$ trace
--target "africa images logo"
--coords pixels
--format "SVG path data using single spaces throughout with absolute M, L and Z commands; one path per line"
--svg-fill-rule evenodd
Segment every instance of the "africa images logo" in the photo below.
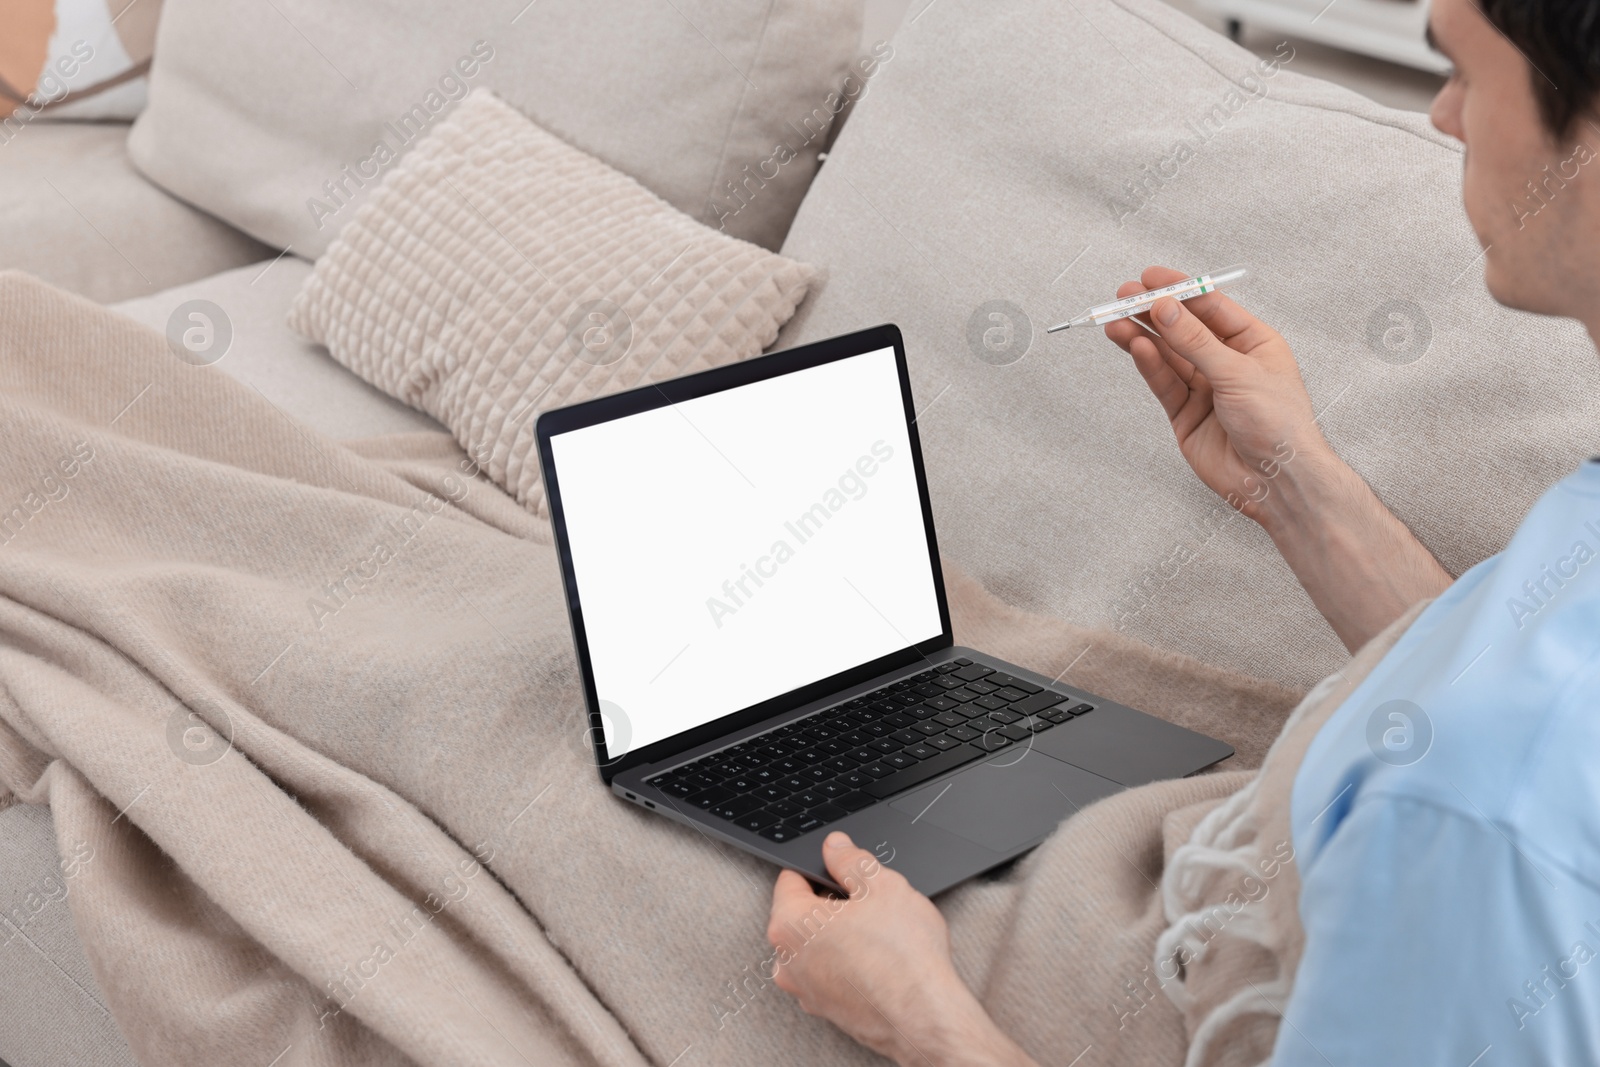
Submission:
M 1366 738 L 1370 749 L 1380 762 L 1397 767 L 1409 766 L 1421 760 L 1431 748 L 1433 737 L 1431 719 L 1421 707 L 1409 700 L 1393 699 L 1378 705 L 1369 715 L 1366 727 Z
M 994 366 L 1006 366 L 1016 363 L 1026 355 L 1034 338 L 1031 320 L 1020 306 L 1008 300 L 994 299 L 985 302 L 974 309 L 967 322 L 966 334 L 969 349 L 979 361 Z

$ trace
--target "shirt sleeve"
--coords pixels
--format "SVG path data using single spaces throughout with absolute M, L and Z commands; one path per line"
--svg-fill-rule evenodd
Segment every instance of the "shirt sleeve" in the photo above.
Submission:
M 1299 908 L 1307 939 L 1275 1046 L 1271 1067 L 1337 1067 L 1385 1064 L 1449 1067 L 1499 1067 L 1506 1064 L 1600 1064 L 1600 895 L 1585 878 L 1573 874 L 1507 829 L 1426 800 L 1376 795 L 1360 798 L 1303 874 Z

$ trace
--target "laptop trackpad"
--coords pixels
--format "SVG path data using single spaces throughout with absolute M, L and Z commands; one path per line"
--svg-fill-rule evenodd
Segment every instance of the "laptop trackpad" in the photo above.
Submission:
M 1004 852 L 1050 833 L 1063 819 L 1091 803 L 1124 788 L 1120 784 L 1020 745 L 1015 751 L 1003 753 L 947 781 L 918 789 L 892 801 L 890 807 L 998 852 Z

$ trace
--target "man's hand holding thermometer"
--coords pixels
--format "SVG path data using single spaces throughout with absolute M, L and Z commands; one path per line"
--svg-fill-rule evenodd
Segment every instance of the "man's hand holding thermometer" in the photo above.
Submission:
M 1118 299 L 1084 315 L 1101 317 L 1107 337 L 1124 349 L 1167 414 L 1182 454 L 1207 487 L 1265 526 L 1276 501 L 1260 491 L 1273 473 L 1292 455 L 1289 465 L 1305 467 L 1308 453 L 1330 452 L 1314 419 L 1311 402 L 1290 349 L 1282 337 L 1225 295 L 1212 291 L 1218 274 L 1190 277 L 1165 267 L 1146 268 L 1139 283 L 1125 282 L 1117 291 Z
M 1126 352 L 1167 415 L 1184 458 L 1208 487 L 1266 529 L 1310 596 L 1352 652 L 1421 597 L 1435 595 L 1450 583 L 1449 576 L 1325 441 L 1294 356 L 1284 338 L 1223 294 L 1191 289 L 1198 280 L 1166 267 L 1152 267 L 1117 289 L 1118 303 L 1144 304 L 1144 310 L 1103 319 L 1106 336 Z M 1178 288 L 1193 297 L 1186 302 L 1170 288 Z

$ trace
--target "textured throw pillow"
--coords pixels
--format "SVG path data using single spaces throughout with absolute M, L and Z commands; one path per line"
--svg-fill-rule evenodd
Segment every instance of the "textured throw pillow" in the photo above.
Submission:
M 397 164 L 318 263 L 290 309 L 290 326 L 327 347 L 335 358 L 372 384 L 443 422 L 496 481 L 537 514 L 546 514 L 533 429 L 541 410 L 751 357 L 770 344 L 806 293 L 816 269 L 708 228 L 683 214 L 632 180 L 544 131 L 485 90 L 477 90 Z
M 37 117 L 104 120 L 134 118 L 144 106 L 146 79 L 162 0 L 9 0 L 0 11 L 0 143 L 6 143 Z

